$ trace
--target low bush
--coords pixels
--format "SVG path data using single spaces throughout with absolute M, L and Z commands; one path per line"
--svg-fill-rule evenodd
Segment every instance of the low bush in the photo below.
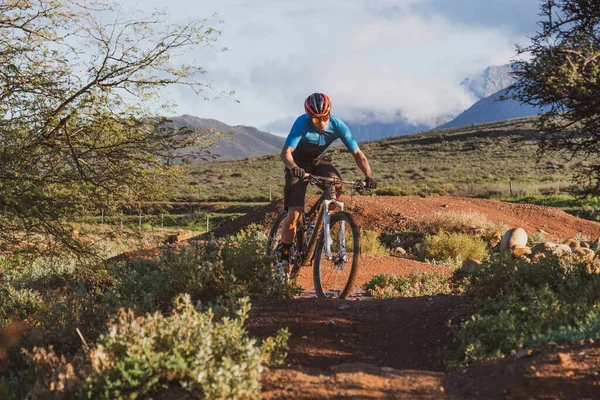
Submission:
M 430 273 L 412 273 L 406 277 L 400 277 L 392 275 L 382 274 L 374 275 L 372 279 L 363 286 L 368 295 L 380 299 L 402 297 L 408 297 L 431 296 L 441 294 L 451 294 L 451 286 L 447 277 L 436 272 Z
M 533 247 L 533 245 L 540 243 L 545 243 L 549 241 L 546 236 L 542 232 L 536 231 L 530 234 L 529 233 L 527 240 L 527 244 L 529 247 Z
M 389 254 L 389 250 L 385 247 L 379 239 L 379 235 L 377 232 L 368 230 L 361 230 L 361 249 L 363 254 L 385 255 Z
M 590 272 L 585 263 L 579 263 L 573 260 L 553 257 L 545 257 L 529 262 L 500 256 L 484 262 L 470 278 L 465 287 L 465 293 L 472 299 L 473 315 L 453 328 L 459 346 L 457 355 L 450 363 L 451 368 L 476 362 L 504 356 L 514 353 L 519 347 L 543 343 L 549 340 L 579 340 L 586 337 L 598 338 L 600 334 L 600 327 L 597 316 L 600 311 L 600 275 Z
M 438 234 L 432 235 L 426 235 L 424 240 L 420 247 L 421 259 L 444 261 L 450 260 L 453 264 L 469 258 L 477 260 L 482 260 L 488 255 L 488 249 L 486 244 L 481 238 L 471 236 L 467 234 L 454 232 L 439 232 Z
M 264 255 L 266 236 L 257 230 L 247 230 L 223 242 L 210 241 L 179 251 L 168 251 L 154 259 L 133 261 L 130 265 L 118 263 L 107 266 L 79 268 L 76 263 L 67 260 L 62 267 L 56 262 L 50 264 L 41 262 L 29 267 L 4 265 L 3 285 L 0 289 L 0 328 L 21 320 L 34 328 L 24 335 L 18 346 L 28 349 L 53 347 L 54 351 L 72 357 L 82 344 L 76 329 L 80 328 L 86 340 L 93 343 L 104 330 L 107 322 L 122 308 L 132 309 L 137 315 L 156 312 L 169 313 L 175 297 L 186 292 L 193 301 L 218 302 L 220 313 L 226 313 L 234 307 L 236 298 L 248 296 L 254 298 L 290 297 L 299 292 L 299 286 L 293 282 L 280 282 L 272 268 L 271 260 Z M 39 375 L 36 368 L 25 368 L 23 357 L 17 347 L 8 349 L 4 360 L 12 374 L 0 379 L 0 384 L 24 398 Z
M 300 287 L 293 281 L 280 281 L 272 267 L 272 260 L 265 256 L 266 236 L 259 230 L 250 228 L 220 243 L 211 241 L 178 251 L 166 252 L 156 259 L 134 261 L 130 268 L 116 268 L 115 273 L 117 285 L 107 296 L 107 301 L 116 309 L 120 307 L 128 307 L 140 312 L 148 312 L 159 309 L 165 310 L 170 307 L 172 299 L 180 293 L 189 293 L 193 300 L 209 301 L 221 296 L 238 297 L 249 296 L 254 297 L 287 298 L 299 293 Z
M 49 398 L 58 394 L 67 397 L 75 395 L 96 399 L 135 398 L 147 397 L 173 387 L 180 387 L 195 398 L 208 399 L 258 399 L 260 395 L 260 376 L 265 364 L 283 363 L 289 335 L 287 330 L 280 330 L 275 337 L 270 337 L 260 344 L 248 336 L 244 327 L 250 308 L 247 298 L 240 300 L 234 313 L 218 320 L 212 310 L 202 311 L 193 306 L 189 295 L 177 297 L 171 316 L 155 313 L 140 317 L 130 310 L 120 310 L 117 319 L 99 339 L 95 347 L 68 362 L 53 351 L 37 348 L 27 354 L 30 362 L 36 367 L 43 378 L 38 380 L 31 393 L 33 398 Z
M 496 224 L 489 220 L 484 214 L 476 212 L 454 212 L 450 211 L 444 212 L 441 211 L 424 218 L 421 222 L 425 230 L 431 233 L 435 233 L 441 231 L 450 231 L 458 229 L 462 227 L 474 231 L 470 233 L 475 233 L 475 231 L 480 231 L 485 234 L 493 233 L 498 230 L 504 232 L 505 228 L 502 224 Z

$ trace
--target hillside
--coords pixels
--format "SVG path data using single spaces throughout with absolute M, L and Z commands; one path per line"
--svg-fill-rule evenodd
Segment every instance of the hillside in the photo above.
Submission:
M 227 138 L 216 141 L 214 145 L 208 150 L 213 154 L 217 155 L 219 160 L 238 159 L 249 157 L 279 153 L 285 141 L 285 138 L 261 131 L 253 127 L 245 126 L 230 126 L 213 119 L 204 119 L 188 115 L 187 115 L 172 118 L 175 124 L 186 126 L 190 128 L 217 131 L 227 135 Z M 192 151 L 192 149 L 188 149 L 186 152 Z
M 534 116 L 538 114 L 538 109 L 526 104 L 522 104 L 515 100 L 500 101 L 502 95 L 506 94 L 507 89 L 503 89 L 491 95 L 480 100 L 473 105 L 454 119 L 440 126 L 439 129 L 447 128 L 470 124 L 479 124 L 494 121 L 498 121 L 510 119 Z
M 570 182 L 572 164 L 556 156 L 536 162 L 537 138 L 533 118 L 521 119 L 426 132 L 361 143 L 361 147 L 367 156 L 379 183 L 377 194 L 420 194 L 465 195 L 474 196 L 501 193 L 508 194 L 510 180 L 514 191 L 559 190 Z M 189 166 L 187 180 L 172 188 L 171 192 L 181 199 L 218 200 L 269 200 L 269 188 L 273 199 L 281 197 L 283 188 L 283 165 L 278 156 L 273 155 L 234 161 L 219 161 Z M 361 173 L 344 147 L 337 147 L 331 151 L 336 166 L 345 179 L 361 178 Z
M 389 137 L 404 135 L 428 130 L 430 127 L 423 124 L 415 124 L 408 122 L 405 118 L 398 121 L 388 123 L 378 122 L 364 123 L 346 122 L 355 139 L 359 142 L 369 141 Z

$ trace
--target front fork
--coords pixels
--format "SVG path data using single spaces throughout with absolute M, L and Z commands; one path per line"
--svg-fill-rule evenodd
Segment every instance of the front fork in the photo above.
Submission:
M 323 225 L 324 229 L 324 242 L 325 256 L 327 260 L 332 260 L 331 245 L 332 245 L 330 233 L 330 222 L 331 214 L 329 210 L 329 206 L 332 202 L 338 207 L 341 212 L 344 208 L 344 203 L 333 199 L 331 200 L 325 200 L 323 208 L 324 212 L 324 221 Z M 340 245 L 339 254 L 346 255 L 345 221 L 341 221 L 340 229 L 339 233 L 340 237 Z

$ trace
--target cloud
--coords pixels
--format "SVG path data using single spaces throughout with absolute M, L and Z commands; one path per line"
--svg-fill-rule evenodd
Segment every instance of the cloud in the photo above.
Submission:
M 219 3 L 200 1 L 193 4 L 182 0 L 173 0 L 168 3 L 174 19 L 209 17 L 215 11 L 224 21 L 223 34 L 217 45 L 229 47 L 229 52 L 219 53 L 207 48 L 187 55 L 185 60 L 199 63 L 208 70 L 207 76 L 217 88 L 225 91 L 234 90 L 240 103 L 227 99 L 206 102 L 196 97 L 189 91 L 178 89 L 168 92 L 179 105 L 178 112 L 219 119 L 226 123 L 265 126 L 275 121 L 288 120 L 303 112 L 302 102 L 311 92 L 322 91 L 331 96 L 335 113 L 350 120 L 368 110 L 386 123 L 402 116 L 415 123 L 426 123 L 440 115 L 457 114 L 470 106 L 474 99 L 459 86 L 463 78 L 488 66 L 506 63 L 514 56 L 514 44 L 533 32 L 537 9 L 528 2 L 509 0 L 488 0 L 484 2 L 472 0 L 331 0 L 325 2 L 314 0 L 299 2 L 275 0 L 247 1 L 223 0 Z M 164 3 L 148 0 L 146 4 L 162 7 Z

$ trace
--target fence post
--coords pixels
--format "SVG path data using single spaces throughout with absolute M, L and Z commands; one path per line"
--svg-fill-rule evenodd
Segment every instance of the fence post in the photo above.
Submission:
M 101 225 L 104 225 L 104 210 L 102 207 L 101 212 Z
M 512 198 L 513 196 L 512 181 L 513 180 L 509 180 L 509 187 L 510 197 Z
M 206 232 L 209 232 L 209 216 L 207 213 L 206 226 Z
M 141 232 L 142 222 L 142 214 L 140 211 L 139 216 L 139 228 Z
M 269 188 L 269 200 L 271 203 L 272 199 L 272 191 L 270 186 Z
M 161 213 L 161 232 L 163 231 L 164 225 L 164 215 L 165 214 Z

